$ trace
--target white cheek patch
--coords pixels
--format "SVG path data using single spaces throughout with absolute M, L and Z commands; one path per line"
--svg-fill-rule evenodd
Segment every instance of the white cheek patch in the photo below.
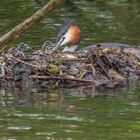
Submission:
M 64 35 L 63 35 L 60 41 L 62 41 L 61 46 L 65 45 L 70 42 L 71 37 L 71 33 L 68 32 Z M 63 41 L 61 40 L 64 39 Z

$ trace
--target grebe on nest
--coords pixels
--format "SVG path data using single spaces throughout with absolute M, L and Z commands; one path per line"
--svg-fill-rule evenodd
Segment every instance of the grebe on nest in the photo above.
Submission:
M 81 36 L 79 27 L 76 24 L 74 20 L 69 20 L 65 21 L 65 22 L 60 29 L 60 31 L 58 33 L 56 41 L 56 45 L 55 46 L 52 50 L 52 52 L 62 46 L 66 45 L 66 47 L 61 51 L 64 52 L 74 52 L 77 48 L 80 42 L 80 36 Z
M 61 51 L 64 52 L 72 52 L 76 51 L 77 48 L 80 42 L 80 38 L 81 34 L 79 27 L 76 25 L 75 20 L 66 20 L 60 29 L 60 31 L 59 31 L 57 36 L 56 43 L 55 47 L 53 48 L 51 52 L 55 51 L 56 50 L 60 47 L 66 45 L 66 47 Z M 98 43 L 100 44 L 91 45 L 87 47 L 86 47 L 83 49 L 79 50 L 79 52 L 86 52 L 90 49 L 97 47 L 98 45 L 104 48 L 119 48 L 117 49 L 123 48 L 124 50 L 124 51 L 133 53 L 134 54 L 140 58 L 140 48 L 136 47 L 138 46 L 127 45 L 129 44 L 113 43 Z

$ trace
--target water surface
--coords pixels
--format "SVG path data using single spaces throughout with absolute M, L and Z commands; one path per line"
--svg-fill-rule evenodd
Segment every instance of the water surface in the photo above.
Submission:
M 140 83 L 136 82 L 127 86 L 114 89 L 97 91 L 92 86 L 86 87 L 81 87 L 73 89 L 63 89 L 51 91 L 51 92 L 34 89 L 0 89 L 0 140 L 32 140 L 51 140 L 49 139 L 58 140 L 91 140 L 113 140 L 117 139 L 124 140 L 140 139 Z M 103 0 L 95 1 L 91 0 L 73 1 L 69 0 L 63 5 L 52 13 L 23 34 L 18 40 L 10 46 L 17 46 L 18 43 L 23 42 L 29 44 L 32 50 L 40 48 L 42 44 L 45 40 L 49 40 L 55 43 L 56 36 L 59 28 L 66 18 L 74 18 L 81 29 L 82 37 L 80 47 L 84 47 L 88 45 L 103 42 L 116 42 L 139 45 L 140 37 L 140 4 L 139 0 L 109 0 L 107 1 Z M 41 7 L 48 0 L 11 0 L 13 1 L 5 0 L 0 2 L 0 35 L 2 35 L 31 15 Z

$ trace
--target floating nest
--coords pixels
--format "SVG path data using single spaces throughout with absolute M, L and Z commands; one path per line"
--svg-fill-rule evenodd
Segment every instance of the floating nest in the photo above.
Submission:
M 19 44 L 17 48 L 12 48 L 7 51 L 7 53 L 3 54 L 0 58 L 0 80 L 1 86 L 24 88 L 34 87 L 46 89 L 59 88 L 68 88 L 77 86 L 88 85 L 93 85 L 98 88 L 102 87 L 109 88 L 113 88 L 127 83 L 139 79 L 140 73 L 140 59 L 132 53 L 127 52 L 120 48 L 119 49 L 115 48 L 104 48 L 101 46 L 96 46 L 95 48 L 88 50 L 85 54 L 84 52 L 66 53 L 62 53 L 58 51 L 51 53 L 50 52 L 54 45 L 53 43 L 46 41 L 42 46 L 41 50 L 36 51 L 29 55 L 24 52 L 28 50 L 29 46 L 23 43 Z

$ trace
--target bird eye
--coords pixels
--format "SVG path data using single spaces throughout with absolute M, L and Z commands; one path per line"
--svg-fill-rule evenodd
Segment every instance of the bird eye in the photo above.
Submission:
M 66 38 L 63 36 L 62 39 L 63 40 Z

